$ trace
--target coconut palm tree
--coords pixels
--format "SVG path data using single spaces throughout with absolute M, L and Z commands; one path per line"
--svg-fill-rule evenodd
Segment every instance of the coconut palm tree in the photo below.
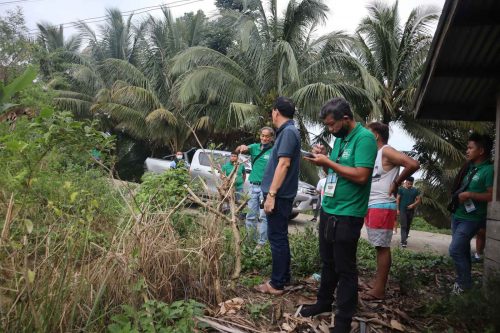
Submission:
M 307 141 L 305 126 L 307 121 L 316 121 L 318 106 L 334 96 L 342 95 L 348 97 L 363 114 L 376 107 L 364 89 L 355 86 L 348 79 L 350 71 L 356 71 L 360 77 L 349 76 L 355 80 L 369 80 L 362 83 L 372 87 L 371 79 L 360 63 L 346 52 L 346 46 L 352 42 L 351 38 L 342 33 L 331 33 L 316 39 L 312 38 L 315 28 L 325 21 L 328 8 L 322 0 L 307 0 L 299 1 L 291 0 L 282 18 L 277 14 L 277 1 L 270 1 L 266 7 L 264 1 L 256 1 L 256 11 L 235 12 L 227 11 L 225 15 L 237 31 L 235 44 L 226 55 L 205 47 L 192 47 L 175 57 L 171 71 L 176 80 L 174 91 L 177 101 L 177 107 L 184 109 L 185 115 L 206 116 L 217 131 L 239 131 L 252 130 L 266 119 L 273 102 L 278 95 L 287 95 L 293 98 L 299 108 L 298 123 L 302 127 L 303 139 Z
M 79 50 L 81 46 L 81 38 L 77 35 L 70 36 L 69 38 L 65 38 L 64 33 L 64 29 L 62 25 L 58 26 L 58 27 L 46 22 L 37 23 L 38 32 L 37 42 L 39 46 L 38 55 L 40 65 L 41 73 L 45 79 L 49 79 L 59 75 L 66 70 L 68 63 L 72 63 L 79 58 Z
M 99 34 L 94 31 L 88 24 L 82 21 L 77 24 L 81 39 L 89 44 L 84 51 L 97 61 L 102 61 L 109 58 L 121 59 L 136 65 L 136 59 L 143 36 L 144 31 L 147 26 L 147 19 L 136 25 L 132 22 L 133 14 L 128 15 L 127 19 L 119 9 L 111 8 L 106 10 L 107 11 L 105 22 L 98 27 Z
M 169 75 L 169 60 L 182 50 L 201 40 L 197 34 L 201 30 L 206 18 L 201 11 L 191 17 L 189 21 L 174 20 L 167 9 L 163 9 L 163 18 L 149 18 L 144 26 L 130 37 L 135 42 L 129 45 L 124 41 L 129 34 L 132 24 L 129 18 L 122 33 L 115 33 L 124 21 L 118 18 L 115 11 L 110 11 L 108 23 L 100 29 L 106 32 L 102 40 L 97 38 L 90 41 L 91 55 L 96 56 L 71 67 L 69 71 L 71 89 L 59 90 L 59 96 L 55 99 L 59 106 L 70 109 L 80 117 L 100 116 L 110 130 L 123 132 L 136 139 L 149 143 L 152 149 L 167 146 L 171 152 L 182 149 L 191 134 L 182 118 L 175 114 L 176 110 L 170 100 L 172 81 Z M 195 129 L 203 128 L 204 118 L 194 120 L 193 125 Z M 120 49 L 129 51 L 121 53 L 112 53 L 116 48 L 110 46 L 121 44 Z M 112 36 L 116 37 L 117 41 L 111 41 Z M 141 37 L 136 36 L 140 31 Z M 101 60 L 101 56 L 107 57 Z
M 410 153 L 419 160 L 424 173 L 420 185 L 424 190 L 423 205 L 422 210 L 435 225 L 445 222 L 447 214 L 446 207 L 449 200 L 448 186 L 464 160 L 465 144 L 470 130 L 481 132 L 487 127 L 482 123 L 477 123 L 450 121 L 437 121 L 416 119 L 412 109 L 412 103 L 425 63 L 432 39 L 431 28 L 438 18 L 438 10 L 433 7 L 419 7 L 412 10 L 406 22 L 402 23 L 399 16 L 397 0 L 392 6 L 381 2 L 373 2 L 368 7 L 368 16 L 361 20 L 355 34 L 355 41 L 352 56 L 363 65 L 374 80 L 368 82 L 377 84 L 371 86 L 361 85 L 361 87 L 368 91 L 378 105 L 380 114 L 371 113 L 369 118 L 387 123 L 396 122 L 417 142 Z

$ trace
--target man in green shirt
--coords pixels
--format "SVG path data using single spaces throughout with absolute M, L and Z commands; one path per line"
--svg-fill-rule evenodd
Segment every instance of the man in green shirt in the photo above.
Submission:
M 257 236 L 257 245 L 256 249 L 260 249 L 267 241 L 267 218 L 263 209 L 260 209 L 260 203 L 263 199 L 263 195 L 261 189 L 261 185 L 264 174 L 272 149 L 272 144 L 274 140 L 274 130 L 270 127 L 263 127 L 260 131 L 260 143 L 256 143 L 248 145 L 241 145 L 237 147 L 235 151 L 241 153 L 247 153 L 251 155 L 252 170 L 249 176 L 249 181 L 250 185 L 249 190 L 248 212 L 246 216 L 245 224 L 248 233 L 253 234 Z M 260 223 L 258 224 L 259 219 Z
M 414 181 L 414 177 L 408 177 L 405 181 L 404 185 L 398 189 L 397 202 L 397 214 L 400 218 L 401 242 L 401 247 L 406 248 L 407 246 L 407 240 L 414 215 L 415 209 L 421 202 L 420 191 L 413 186 Z
M 238 168 L 235 183 L 236 201 L 239 201 L 239 199 L 243 190 L 243 185 L 246 178 L 244 163 L 240 163 Z M 229 176 L 233 170 L 238 161 L 238 152 L 232 152 L 230 157 L 230 161 L 222 166 L 221 170 L 225 176 Z
M 317 303 L 301 310 L 301 316 L 313 316 L 326 311 L 331 311 L 335 289 L 337 289 L 336 300 L 337 308 L 333 333 L 350 332 L 352 317 L 356 311 L 358 295 L 358 276 L 356 258 L 357 245 L 367 210 L 370 192 L 372 171 L 377 153 L 377 145 L 374 135 L 354 120 L 353 114 L 347 101 L 342 98 L 334 98 L 323 106 L 320 113 L 320 117 L 329 130 L 336 138 L 330 157 L 327 156 L 325 147 L 316 145 L 313 149 L 313 158 L 304 158 L 323 168 L 328 175 L 326 181 L 320 218 L 319 235 L 319 251 L 322 262 L 321 281 L 317 296 Z
M 493 143 L 490 137 L 486 135 L 472 134 L 469 138 L 467 147 L 466 156 L 468 163 L 457 176 L 453 190 L 453 195 L 457 197 L 459 204 L 452 216 L 452 240 L 449 248 L 449 252 L 454 262 L 457 276 L 453 288 L 454 294 L 460 294 L 463 290 L 472 288 L 471 269 L 470 241 L 473 237 L 484 224 L 487 216 L 487 203 L 492 200 L 492 196 L 494 177 L 494 168 L 491 162 L 491 154 Z

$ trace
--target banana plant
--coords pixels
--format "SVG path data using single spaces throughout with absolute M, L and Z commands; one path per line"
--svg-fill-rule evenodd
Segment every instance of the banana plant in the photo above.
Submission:
M 0 81 L 0 115 L 6 113 L 10 109 L 17 106 L 19 105 L 11 103 L 12 97 L 17 93 L 24 89 L 28 86 L 32 84 L 38 73 L 38 71 L 35 67 L 29 66 L 23 74 L 13 80 L 9 85 L 5 85 Z

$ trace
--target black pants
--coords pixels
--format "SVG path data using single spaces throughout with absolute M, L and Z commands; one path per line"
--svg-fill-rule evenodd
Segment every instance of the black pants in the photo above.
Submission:
M 401 210 L 400 213 L 400 218 L 401 238 L 401 244 L 407 244 L 407 240 L 411 225 L 414 215 L 414 210 Z
M 318 303 L 332 305 L 335 290 L 337 288 L 335 326 L 350 327 L 352 317 L 355 313 L 358 299 L 358 275 L 356 257 L 358 241 L 360 237 L 360 231 L 363 225 L 363 218 L 356 217 L 331 215 L 327 213 L 322 208 L 320 217 L 319 234 L 319 250 L 322 263 L 321 280 L 320 287 L 318 291 Z

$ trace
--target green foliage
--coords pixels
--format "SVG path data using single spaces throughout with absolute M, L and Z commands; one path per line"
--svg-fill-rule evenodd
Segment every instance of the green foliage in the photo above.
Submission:
M 159 174 L 153 173 L 145 173 L 142 178 L 142 183 L 139 188 L 136 197 L 138 202 L 141 207 L 147 207 L 151 211 L 165 211 L 175 206 L 187 195 L 187 191 L 184 185 L 190 184 L 190 177 L 188 171 L 185 167 L 179 166 L 180 167 L 168 169 L 164 172 Z
M 390 277 L 398 281 L 402 293 L 409 293 L 417 289 L 434 281 L 436 272 L 438 269 L 451 267 L 451 262 L 450 258 L 433 254 L 429 252 L 419 253 L 397 248 L 392 250 L 392 261 Z M 359 239 L 357 255 L 359 268 L 365 270 L 376 271 L 376 250 L 367 240 Z
M 449 228 L 438 228 L 434 226 L 429 223 L 422 217 L 415 217 L 412 222 L 411 229 L 414 230 L 424 231 L 428 232 L 444 234 L 451 235 L 451 229 Z
M 249 313 L 252 319 L 256 320 L 260 318 L 263 313 L 267 311 L 271 307 L 272 303 L 273 302 L 269 300 L 269 301 L 262 303 L 251 303 L 246 305 L 245 307 Z
M 14 10 L 6 10 L 0 18 L 0 65 L 2 77 L 1 78 L 2 83 L 6 84 L 12 81 L 12 78 L 20 75 L 25 69 L 27 65 L 32 59 L 34 46 L 29 37 L 24 15 L 20 7 L 18 7 Z
M 264 282 L 264 278 L 260 276 L 243 276 L 240 278 L 240 282 L 243 286 L 248 287 L 250 288 L 258 285 L 263 283 Z
M 24 72 L 24 73 L 17 77 L 9 84 L 4 86 L 4 84 L 0 81 L 0 115 L 4 113 L 9 109 L 18 105 L 10 103 L 13 96 L 21 91 L 28 86 L 31 85 L 36 76 L 38 72 L 36 68 L 32 67 L 28 67 Z
M 448 293 L 435 302 L 425 304 L 422 308 L 416 309 L 420 315 L 424 317 L 433 316 L 445 316 L 452 325 L 457 327 L 457 330 L 469 332 L 498 332 L 500 329 L 500 319 L 498 315 L 498 309 L 500 306 L 500 277 L 498 274 L 492 276 L 487 284 L 483 286 L 475 286 L 470 290 L 460 295 L 455 295 Z
M 319 271 L 320 263 L 318 249 L 318 239 L 312 228 L 306 228 L 304 232 L 289 234 L 290 249 L 292 258 L 291 263 L 291 270 L 293 275 L 299 277 L 303 277 Z M 259 250 L 255 250 L 255 243 L 247 238 L 242 245 L 242 268 L 243 272 L 257 272 L 262 275 L 270 275 L 272 264 L 271 252 L 269 244 Z
M 168 333 L 190 333 L 196 330 L 199 326 L 194 317 L 203 315 L 205 306 L 193 300 L 185 301 L 177 301 L 171 304 L 167 304 L 160 301 L 148 300 L 137 310 L 128 305 L 121 305 L 123 313 L 113 316 L 111 319 L 113 323 L 108 326 L 108 333 L 151 333 L 155 332 Z

